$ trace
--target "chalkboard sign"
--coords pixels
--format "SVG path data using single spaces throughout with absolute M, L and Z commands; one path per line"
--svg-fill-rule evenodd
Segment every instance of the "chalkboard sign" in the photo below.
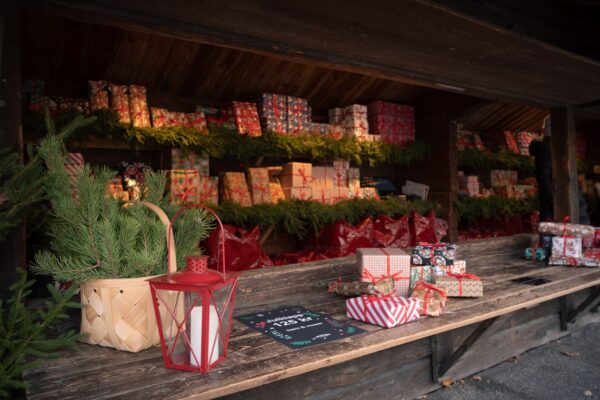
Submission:
M 366 332 L 361 329 L 333 319 L 320 313 L 297 306 L 289 306 L 259 313 L 255 313 L 237 317 L 239 321 L 284 344 L 293 349 L 303 348 L 352 336 Z

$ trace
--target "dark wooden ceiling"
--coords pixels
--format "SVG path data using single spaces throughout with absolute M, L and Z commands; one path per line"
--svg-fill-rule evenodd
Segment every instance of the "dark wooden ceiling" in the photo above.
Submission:
M 408 84 L 358 74 L 297 63 L 248 52 L 167 37 L 74 21 L 27 10 L 24 16 L 23 30 L 23 74 L 25 78 L 43 79 L 49 82 L 48 89 L 58 95 L 84 96 L 87 80 L 102 79 L 125 84 L 133 83 L 145 85 L 160 102 L 169 97 L 179 99 L 181 103 L 213 104 L 233 100 L 250 100 L 264 92 L 284 93 L 308 98 L 314 110 L 322 115 L 328 108 L 355 103 L 364 103 L 379 99 L 411 104 L 421 95 L 432 90 Z
M 475 111 L 463 117 L 460 122 L 462 122 L 465 129 L 483 132 L 500 132 L 505 130 L 520 131 L 541 132 L 544 118 L 548 115 L 549 111 L 545 109 L 497 102 L 495 102 L 479 108 Z

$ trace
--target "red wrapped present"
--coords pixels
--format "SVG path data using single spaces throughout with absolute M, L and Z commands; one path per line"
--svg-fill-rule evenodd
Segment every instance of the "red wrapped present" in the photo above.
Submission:
M 199 203 L 202 203 L 214 205 L 218 205 L 219 203 L 218 189 L 219 185 L 219 178 L 210 176 L 200 176 L 199 197 Z
M 373 220 L 369 216 L 355 226 L 346 222 L 339 221 L 335 223 L 325 226 L 318 236 L 317 242 L 323 253 L 330 258 L 344 257 L 355 253 L 358 248 L 367 247 L 372 247 L 374 242 L 373 233 Z
M 156 128 L 159 128 L 167 126 L 167 120 L 168 110 L 161 108 L 151 107 L 152 126 Z
M 197 153 L 193 151 L 186 151 L 181 149 L 173 148 L 171 151 L 171 164 L 173 169 L 190 169 L 197 170 L 200 176 L 209 176 L 209 157 L 205 155 Z
M 368 105 L 368 117 L 370 132 L 374 134 L 380 135 L 383 141 L 389 143 L 402 145 L 408 143 L 413 142 L 415 138 L 415 127 L 414 108 L 410 106 L 380 101 L 374 101 Z
M 117 114 L 119 118 L 119 122 L 126 124 L 130 124 L 131 120 L 129 98 L 127 93 L 127 89 L 128 89 L 126 85 L 120 85 L 112 83 L 108 83 L 108 88 L 110 95 L 110 106 Z
M 129 85 L 129 103 L 132 125 L 135 127 L 149 127 L 151 126 L 146 94 L 146 89 L 144 86 L 136 85 Z
M 426 242 L 433 243 L 437 242 L 437 236 L 435 227 L 436 223 L 435 213 L 431 210 L 426 217 L 413 211 L 411 214 L 411 237 L 413 246 L 420 242 Z
M 380 216 L 374 220 L 374 232 L 375 242 L 377 247 L 399 247 L 397 248 L 408 247 L 411 245 L 411 238 L 409 220 L 408 215 L 396 219 L 386 216 Z
M 93 111 L 109 108 L 109 98 L 107 88 L 107 81 L 88 81 L 89 94 L 90 110 Z
M 169 194 L 170 201 L 174 203 L 189 204 L 195 204 L 199 202 L 199 196 L 200 176 L 197 170 L 168 170 Z
M 524 155 L 529 155 L 529 146 L 533 140 L 541 140 L 541 135 L 536 133 L 528 132 L 522 132 L 524 131 L 515 133 L 515 137 L 519 151 L 519 154 Z
M 442 314 L 446 304 L 447 298 L 448 297 L 446 292 L 443 288 L 433 284 L 427 283 L 419 280 L 415 285 L 411 294 L 411 298 L 419 301 L 419 315 L 438 316 Z
M 489 186 L 494 187 L 499 186 L 516 185 L 518 180 L 518 172 L 513 170 L 503 170 L 491 169 L 490 172 Z
M 269 182 L 269 176 L 267 168 L 248 168 L 247 172 L 248 182 L 250 187 L 252 202 L 254 204 L 273 203 L 270 191 Z
M 400 249 L 394 248 L 358 248 L 356 254 L 362 281 L 377 283 L 379 280 L 391 277 L 394 281 L 394 286 L 397 294 L 404 296 L 408 296 L 409 292 L 410 278 L 410 265 L 411 267 L 410 255 Z
M 348 317 L 357 320 L 380 326 L 390 328 L 419 319 L 419 300 L 402 297 L 395 294 L 390 294 L 383 296 L 373 296 L 367 295 L 351 298 L 346 300 L 346 312 Z
M 519 147 L 512 132 L 510 131 L 504 131 L 503 134 L 505 143 L 504 143 L 508 150 L 513 153 L 517 154 L 521 154 L 520 153 Z
M 198 130 L 202 134 L 208 134 L 208 131 L 206 119 L 204 113 L 200 111 L 195 112 L 186 114 L 187 124 L 186 126 Z
M 243 172 L 226 172 L 222 174 L 221 182 L 222 180 L 222 199 L 225 201 L 231 201 L 240 204 L 241 206 L 248 207 L 252 205 L 250 194 L 245 177 Z
M 258 226 L 249 231 L 232 225 L 224 224 L 224 234 L 226 261 L 226 269 L 229 271 L 241 271 L 260 268 L 267 266 L 273 265 L 272 261 L 263 251 L 260 242 L 260 230 Z M 209 267 L 215 269 L 218 267 L 218 261 L 220 245 L 220 229 L 215 229 L 209 238 L 207 247 L 209 254 Z
M 256 103 L 248 102 L 240 102 L 234 101 L 232 104 L 233 113 L 235 118 L 235 122 L 238 133 L 254 137 L 263 135 L 262 134 Z

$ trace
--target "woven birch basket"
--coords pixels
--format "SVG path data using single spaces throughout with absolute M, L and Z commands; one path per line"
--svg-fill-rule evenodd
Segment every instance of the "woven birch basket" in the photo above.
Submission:
M 131 352 L 138 352 L 160 343 L 160 339 L 150 292 L 150 288 L 147 280 L 155 276 L 150 277 L 115 279 L 100 279 L 87 281 L 81 284 L 82 318 L 80 332 L 88 335 L 81 340 L 86 343 L 94 344 Z M 174 238 L 169 219 L 162 209 L 153 204 L 145 202 L 137 202 L 155 212 L 165 227 L 165 231 L 168 238 L 167 243 L 174 249 Z M 175 251 L 170 251 L 167 262 L 167 269 L 169 273 L 176 272 L 176 258 Z

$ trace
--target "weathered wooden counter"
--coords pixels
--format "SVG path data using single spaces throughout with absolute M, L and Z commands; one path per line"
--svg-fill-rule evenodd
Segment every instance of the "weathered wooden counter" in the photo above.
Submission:
M 82 344 L 62 356 L 26 373 L 27 393 L 31 399 L 112 398 L 212 398 L 224 396 L 235 398 L 268 398 L 283 394 L 286 399 L 297 398 L 327 399 L 344 397 L 359 398 L 364 395 L 392 398 L 410 398 L 439 387 L 438 380 L 463 377 L 565 334 L 567 323 L 580 317 L 579 312 L 597 307 L 600 284 L 600 269 L 550 267 L 520 260 L 518 255 L 533 239 L 529 234 L 514 237 L 470 242 L 461 247 L 460 258 L 467 259 L 469 271 L 478 274 L 484 281 L 485 297 L 473 299 L 451 299 L 443 317 L 427 318 L 392 329 L 354 322 L 369 333 L 301 350 L 292 350 L 235 321 L 232 328 L 229 357 L 209 374 L 204 375 L 164 369 L 161 351 L 156 348 L 133 354 Z M 288 304 L 300 304 L 345 320 L 344 299 L 326 294 L 326 283 L 339 276 L 347 278 L 356 272 L 355 260 L 348 258 L 253 271 L 245 274 L 240 280 L 237 314 Z M 512 281 L 523 277 L 538 277 L 547 279 L 546 283 L 534 285 Z

